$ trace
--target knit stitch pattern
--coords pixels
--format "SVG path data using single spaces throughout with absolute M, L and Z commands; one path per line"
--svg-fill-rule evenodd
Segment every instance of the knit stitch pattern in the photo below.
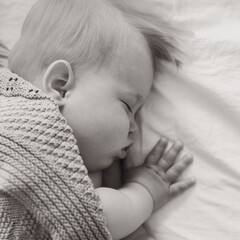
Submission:
M 17 75 L 5 69 L 0 75 L 0 239 L 25 239 L 52 239 L 56 240 L 94 239 L 112 239 L 107 228 L 100 200 L 87 173 L 87 169 L 84 165 L 71 129 L 60 112 L 57 104 L 40 90 Z

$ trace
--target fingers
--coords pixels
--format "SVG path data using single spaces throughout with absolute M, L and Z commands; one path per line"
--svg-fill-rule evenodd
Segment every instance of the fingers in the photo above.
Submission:
M 178 195 L 186 190 L 192 186 L 195 185 L 196 181 L 196 179 L 194 178 L 188 178 L 190 179 L 185 179 L 179 182 L 173 183 L 175 184 L 170 185 L 170 193 L 173 197 L 174 196 Z
M 186 168 L 193 162 L 193 157 L 189 154 L 183 157 L 177 162 L 167 170 L 166 175 L 165 175 L 167 180 L 171 183 L 175 182 Z
M 180 153 L 183 148 L 183 146 L 182 142 L 178 141 L 176 141 L 173 145 L 161 158 L 158 163 L 158 166 L 159 170 L 166 171 L 171 167 Z
M 146 159 L 146 165 L 155 165 L 159 160 L 162 156 L 167 146 L 168 140 L 164 137 L 160 139 L 152 150 L 149 154 Z

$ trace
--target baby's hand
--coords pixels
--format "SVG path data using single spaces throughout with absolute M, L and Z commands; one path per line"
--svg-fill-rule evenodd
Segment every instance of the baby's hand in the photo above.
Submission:
M 154 204 L 154 211 L 158 209 L 168 201 L 169 201 L 171 197 L 179 194 L 183 192 L 195 183 L 195 179 L 186 179 L 178 181 L 178 179 L 182 173 L 193 160 L 193 156 L 187 155 L 179 158 L 180 153 L 183 148 L 183 144 L 179 141 L 176 141 L 170 149 L 166 153 L 165 150 L 168 144 L 168 140 L 162 137 L 146 158 L 145 162 L 142 166 L 131 169 L 126 172 L 126 182 L 136 182 L 140 184 L 146 188 L 152 196 Z M 175 160 L 179 157 L 178 161 Z

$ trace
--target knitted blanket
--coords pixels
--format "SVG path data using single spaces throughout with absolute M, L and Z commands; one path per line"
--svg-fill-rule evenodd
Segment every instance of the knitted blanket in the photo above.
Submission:
M 77 239 L 112 239 L 106 227 L 106 223 L 99 197 L 95 191 L 82 160 L 71 129 L 61 114 L 56 103 L 33 85 L 7 70 L 0 73 L 0 239 L 17 239 L 21 240 L 38 239 L 70 240 Z

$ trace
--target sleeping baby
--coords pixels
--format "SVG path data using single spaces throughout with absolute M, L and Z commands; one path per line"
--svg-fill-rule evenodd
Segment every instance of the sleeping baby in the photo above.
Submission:
M 138 130 L 134 116 L 144 103 L 150 91 L 156 73 L 162 65 L 162 61 L 178 63 L 174 55 L 175 47 L 166 25 L 163 29 L 161 18 L 153 13 L 156 4 L 142 1 L 94 0 L 39 0 L 30 11 L 25 20 L 20 38 L 9 54 L 9 71 L 4 71 L 0 77 L 0 160 L 0 200 L 1 210 L 0 233 L 1 239 L 12 239 L 12 236 L 21 239 L 120 239 L 129 235 L 141 226 L 151 214 L 165 204 L 174 196 L 182 193 L 196 182 L 192 179 L 177 180 L 193 160 L 190 155 L 179 157 L 184 144 L 177 140 L 167 151 L 168 139 L 162 137 L 147 157 L 143 165 L 124 171 L 122 183 L 116 188 L 109 187 L 112 183 L 104 183 L 104 170 L 113 167 L 117 179 L 121 163 L 133 144 L 133 136 Z

